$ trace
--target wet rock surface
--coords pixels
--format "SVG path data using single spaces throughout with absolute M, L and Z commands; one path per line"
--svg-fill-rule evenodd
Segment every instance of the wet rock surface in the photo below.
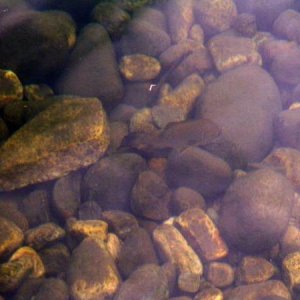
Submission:
M 0 0 L 0 271 L 0 299 L 117 300 L 123 299 L 180 300 L 297 300 L 300 296 L 300 199 L 299 110 L 300 93 L 299 40 L 300 6 L 297 0 L 188 0 L 120 0 L 108 1 L 86 0 Z

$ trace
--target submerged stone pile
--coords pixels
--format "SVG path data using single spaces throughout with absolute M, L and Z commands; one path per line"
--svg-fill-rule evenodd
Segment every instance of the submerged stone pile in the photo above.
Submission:
M 70 1 L 0 0 L 0 299 L 112 300 L 268 300 L 295 300 L 300 298 L 300 49 L 300 8 L 297 0 L 162 0 Z

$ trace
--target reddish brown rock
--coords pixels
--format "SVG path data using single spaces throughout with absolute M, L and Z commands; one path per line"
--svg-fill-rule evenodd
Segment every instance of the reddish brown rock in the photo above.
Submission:
M 211 262 L 208 267 L 207 276 L 207 280 L 214 286 L 218 288 L 222 288 L 230 286 L 233 282 L 235 278 L 235 273 L 233 268 L 229 264 L 220 262 Z

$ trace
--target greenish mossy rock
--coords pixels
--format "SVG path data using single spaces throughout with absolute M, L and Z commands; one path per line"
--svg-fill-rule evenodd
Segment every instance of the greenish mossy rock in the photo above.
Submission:
M 104 153 L 107 149 L 109 144 L 109 131 L 105 112 L 102 107 L 101 102 L 96 98 L 87 98 L 65 97 L 66 98 L 56 102 L 27 123 L 5 142 L 0 149 L 0 190 L 11 190 L 32 184 L 57 178 L 67 174 L 72 171 L 91 164 L 97 161 Z

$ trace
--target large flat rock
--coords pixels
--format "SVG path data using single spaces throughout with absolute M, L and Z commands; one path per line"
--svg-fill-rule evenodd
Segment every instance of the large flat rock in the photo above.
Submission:
M 39 114 L 33 119 L 27 123 L 7 140 L 0 149 L 0 190 L 12 190 L 32 184 L 49 180 L 60 177 L 67 174 L 72 171 L 93 163 L 103 155 L 109 144 L 109 131 L 105 112 L 100 101 L 96 98 L 81 98 L 64 96 Z

